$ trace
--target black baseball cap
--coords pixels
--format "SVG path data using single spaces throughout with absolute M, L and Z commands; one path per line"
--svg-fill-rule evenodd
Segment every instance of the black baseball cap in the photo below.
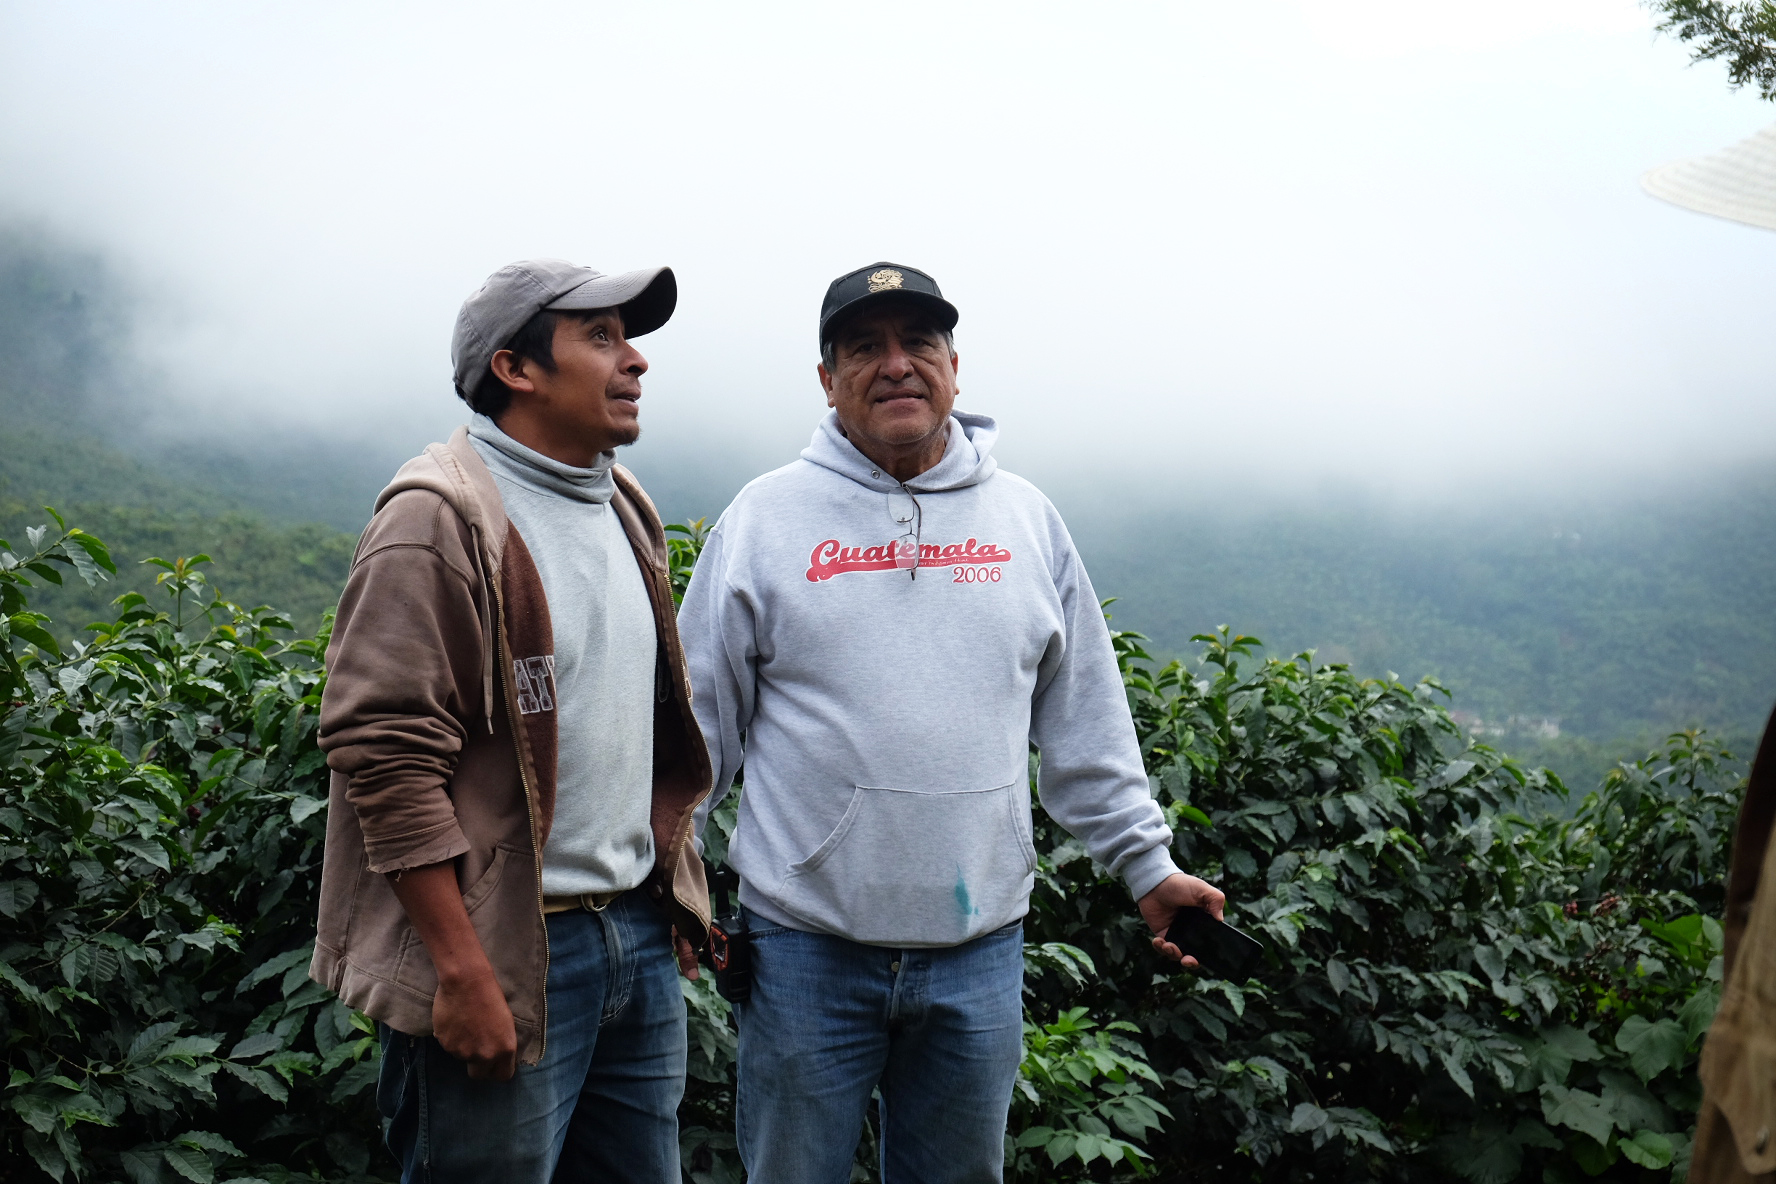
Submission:
M 827 290 L 820 314 L 819 341 L 823 347 L 829 338 L 829 330 L 840 316 L 885 300 L 905 300 L 927 307 L 934 315 L 936 327 L 948 331 L 953 329 L 959 318 L 958 310 L 944 298 L 936 281 L 926 273 L 917 269 L 887 262 L 877 262 L 855 270 L 834 280 Z

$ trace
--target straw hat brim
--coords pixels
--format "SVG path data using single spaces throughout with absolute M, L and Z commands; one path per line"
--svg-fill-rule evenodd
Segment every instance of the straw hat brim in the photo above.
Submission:
M 1648 171 L 1641 179 L 1642 187 L 1651 195 L 1684 208 L 1754 226 L 1776 230 L 1776 124 L 1736 144 L 1712 154 L 1667 164 Z

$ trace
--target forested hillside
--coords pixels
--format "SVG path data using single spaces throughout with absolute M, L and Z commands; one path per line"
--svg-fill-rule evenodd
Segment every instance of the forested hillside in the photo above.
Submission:
M 1118 597 L 1117 624 L 1150 634 L 1159 653 L 1186 653 L 1191 636 L 1223 623 L 1264 639 L 1273 655 L 1316 649 L 1321 661 L 1350 662 L 1360 675 L 1435 676 L 1455 692 L 1456 718 L 1488 740 L 1585 784 L 1673 728 L 1703 723 L 1745 749 L 1776 696 L 1776 479 L 1760 469 L 1655 481 L 1624 470 L 1605 480 L 1555 482 L 1541 495 L 1474 489 L 1452 508 L 1408 508 L 1351 491 L 1334 497 L 1280 494 L 1255 459 L 1250 480 L 1190 493 L 1163 475 L 1117 474 L 1087 489 L 1060 472 L 1030 471 L 1064 510 L 1101 595 Z M 210 553 L 236 600 L 277 604 L 308 628 L 335 598 L 376 489 L 424 440 L 332 439 L 274 424 L 262 409 L 240 407 L 225 417 L 178 406 L 132 358 L 130 302 L 101 262 L 17 231 L 0 234 L 0 536 L 17 542 L 51 504 L 108 539 L 121 564 L 116 584 L 47 590 L 41 602 L 64 630 L 101 617 L 105 596 L 150 582 L 138 561 L 150 555 Z M 671 518 L 716 517 L 748 471 L 723 440 L 676 452 L 648 442 L 625 456 Z M 793 456 L 803 441 L 786 440 L 779 455 Z
M 114 542 L 121 569 L 115 581 L 92 588 L 77 580 L 44 590 L 41 600 L 65 640 L 86 623 L 108 617 L 110 600 L 126 589 L 146 590 L 155 573 L 139 563 L 148 557 L 208 554 L 228 573 L 228 585 L 248 604 L 277 603 L 302 628 L 311 630 L 337 598 L 349 566 L 355 535 L 321 523 L 280 521 L 246 510 L 215 490 L 181 482 L 96 440 L 9 425 L 0 432 L 0 537 L 21 545 L 27 528 L 48 522 L 45 505 L 72 516 Z
M 1572 490 L 1538 499 L 1494 497 L 1460 510 L 1413 511 L 1362 503 L 1244 509 L 1214 503 L 1110 512 L 1086 503 L 1071 519 L 1101 594 L 1119 596 L 1118 621 L 1148 634 L 1166 652 L 1181 653 L 1206 626 L 1225 622 L 1265 639 L 1274 654 L 1314 648 L 1322 661 L 1349 662 L 1362 675 L 1435 676 L 1454 692 L 1458 719 L 1514 753 L 1588 779 L 1672 728 L 1706 723 L 1748 747 L 1776 698 L 1776 476 L 1761 470 L 1715 474 L 1689 481 Z
M 229 586 L 247 603 L 276 603 L 308 629 L 338 597 L 354 541 L 395 450 L 362 445 L 335 445 L 263 427 L 255 433 L 231 432 L 207 418 L 167 416 L 155 379 L 132 356 L 130 305 L 117 280 L 99 260 L 16 229 L 0 231 L 0 536 L 22 546 L 25 528 L 46 523 L 45 504 L 76 517 L 112 541 L 121 569 L 118 580 L 96 589 L 77 581 L 44 590 L 42 601 L 63 637 L 106 615 L 108 601 L 121 591 L 153 583 L 138 561 L 152 555 L 209 553 L 229 575 Z

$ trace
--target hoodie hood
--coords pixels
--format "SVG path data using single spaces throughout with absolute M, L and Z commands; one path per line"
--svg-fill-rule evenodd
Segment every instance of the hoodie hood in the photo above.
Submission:
M 373 513 L 382 509 L 395 495 L 413 489 L 426 489 L 442 497 L 478 538 L 477 557 L 487 571 L 499 572 L 508 524 L 501 496 L 490 472 L 471 444 L 467 427 L 458 427 L 446 444 L 429 444 L 421 455 L 405 463 L 376 499 Z
M 486 465 L 474 449 L 467 427 L 458 427 L 446 444 L 429 444 L 421 455 L 405 463 L 376 499 L 375 511 L 379 511 L 397 494 L 417 488 L 441 495 L 469 528 L 475 544 L 470 558 L 476 567 L 474 592 L 478 616 L 483 624 L 482 682 L 485 722 L 490 735 L 493 729 L 495 633 L 493 577 L 500 573 L 509 522 L 498 489 Z
M 946 452 L 937 465 L 905 483 L 905 488 L 918 492 L 942 492 L 985 483 L 997 470 L 997 460 L 990 455 L 998 434 L 996 421 L 989 417 L 955 410 L 951 415 Z M 815 431 L 809 446 L 801 452 L 802 459 L 838 473 L 870 489 L 886 493 L 900 488 L 902 484 L 853 446 L 840 427 L 836 411 L 829 411 Z

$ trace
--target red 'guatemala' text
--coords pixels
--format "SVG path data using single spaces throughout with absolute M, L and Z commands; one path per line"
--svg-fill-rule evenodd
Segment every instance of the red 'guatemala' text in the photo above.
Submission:
M 826 581 L 836 575 L 849 572 L 890 571 L 897 569 L 896 557 L 902 544 L 897 541 L 870 547 L 844 547 L 835 538 L 818 543 L 812 550 L 806 577 L 810 582 Z M 990 565 L 1008 563 L 1011 559 L 1011 551 L 993 544 L 981 544 L 971 537 L 963 544 L 921 544 L 919 550 L 919 566 L 931 568 L 970 564 Z

